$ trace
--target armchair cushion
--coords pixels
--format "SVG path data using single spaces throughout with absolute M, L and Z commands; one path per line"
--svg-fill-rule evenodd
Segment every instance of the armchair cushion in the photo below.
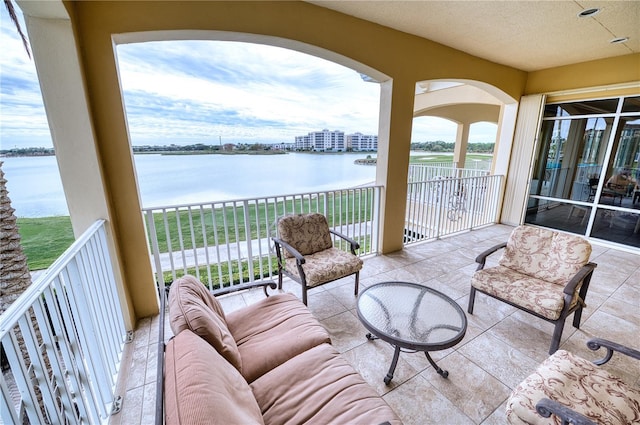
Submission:
M 563 285 L 551 285 L 546 282 L 500 265 L 494 267 L 477 271 L 472 277 L 471 286 L 489 294 L 493 295 L 529 310 L 533 311 L 550 320 L 558 320 L 564 307 Z M 577 290 L 573 297 L 570 307 L 574 306 L 579 301 Z
M 540 280 L 564 286 L 589 260 L 591 253 L 591 244 L 582 237 L 556 232 L 546 229 L 527 226 L 519 226 L 512 231 L 502 256 L 499 261 L 500 265 Z
M 221 354 L 225 359 L 240 371 L 242 371 L 242 361 L 235 340 L 227 326 L 225 314 L 219 302 L 206 288 L 202 283 L 192 276 L 186 275 L 173 282 L 170 289 L 169 302 L 170 326 L 175 336 L 186 328 L 203 338 Z
M 327 220 L 323 214 L 316 213 L 306 214 L 291 215 L 283 217 L 278 221 L 277 227 L 280 238 L 286 242 L 304 256 L 331 248 L 333 244 Z M 291 253 L 284 249 L 285 258 L 290 258 L 294 256 Z
M 242 358 L 242 374 L 248 382 L 252 382 L 265 373 L 301 353 L 320 344 L 331 342 L 328 332 L 313 316 L 309 310 L 295 295 L 288 293 L 271 296 L 227 315 L 227 321 L 228 327 L 236 342 Z
M 638 423 L 640 419 L 640 391 L 591 362 L 563 350 L 558 350 L 538 367 L 536 371 L 516 387 L 507 402 L 507 418 L 511 424 L 556 424 L 556 417 L 544 418 L 536 413 L 536 405 L 542 398 L 549 398 L 580 413 L 597 423 L 608 424 L 623 424 Z
M 265 424 L 314 424 L 321 425 L 330 424 L 334 425 L 345 424 L 379 424 L 386 421 L 391 425 L 401 425 L 400 421 L 394 412 L 376 392 L 330 344 L 322 344 L 300 354 L 287 362 L 270 371 L 249 385 L 261 409 Z M 289 379 L 293 372 L 297 379 Z
M 306 279 L 307 286 L 312 287 L 352 274 L 360 270 L 363 265 L 363 261 L 358 257 L 348 252 L 335 248 L 331 247 L 322 251 L 309 255 L 305 257 L 306 262 L 303 266 Z M 285 258 L 285 269 L 296 277 L 300 278 L 295 258 Z
M 184 330 L 168 342 L 165 352 L 165 371 L 164 392 L 166 421 L 167 425 L 244 424 L 264 424 L 260 409 L 248 384 L 236 369 L 230 364 L 212 347 L 204 340 L 189 330 Z

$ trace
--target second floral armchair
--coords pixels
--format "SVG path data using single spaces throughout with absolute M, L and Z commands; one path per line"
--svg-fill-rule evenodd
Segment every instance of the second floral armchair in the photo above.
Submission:
M 276 226 L 277 230 L 277 236 L 272 238 L 275 246 L 278 264 L 278 288 L 282 289 L 284 274 L 302 285 L 302 302 L 307 305 L 307 290 L 350 275 L 355 275 L 354 295 L 358 295 L 359 273 L 363 265 L 362 260 L 355 254 L 360 245 L 355 241 L 329 228 L 326 217 L 318 213 L 287 215 L 279 219 Z M 347 242 L 349 246 L 349 252 L 333 246 L 333 235 Z

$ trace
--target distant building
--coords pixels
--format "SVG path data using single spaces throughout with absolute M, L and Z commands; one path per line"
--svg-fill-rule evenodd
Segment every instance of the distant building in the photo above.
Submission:
M 311 132 L 304 136 L 295 136 L 295 149 L 300 150 L 329 151 L 346 151 L 347 149 L 344 132 L 336 130 L 334 131 L 330 131 L 326 129 L 316 132 Z
M 378 135 L 364 135 L 358 132 L 353 134 L 347 135 L 347 147 L 355 151 L 377 151 L 378 147 Z

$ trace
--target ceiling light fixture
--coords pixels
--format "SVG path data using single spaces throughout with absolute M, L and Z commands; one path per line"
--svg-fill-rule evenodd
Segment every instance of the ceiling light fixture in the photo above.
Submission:
M 591 17 L 595 15 L 601 11 L 601 9 L 599 8 L 588 8 L 590 9 L 585 9 L 580 12 L 579 12 L 577 16 L 581 18 L 590 17 Z
M 628 41 L 629 41 L 629 37 L 620 37 L 610 40 L 611 45 L 612 44 L 619 44 L 624 43 Z

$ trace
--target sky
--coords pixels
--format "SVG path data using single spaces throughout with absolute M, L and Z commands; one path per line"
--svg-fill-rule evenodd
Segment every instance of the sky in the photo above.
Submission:
M 117 47 L 118 63 L 131 141 L 133 145 L 145 145 L 243 143 L 294 143 L 295 137 L 326 129 L 350 133 L 377 134 L 380 86 L 376 83 L 365 82 L 356 71 L 326 60 L 291 50 L 271 46 L 227 41 L 172 41 L 121 45 Z M 33 61 L 28 57 L 6 10 L 2 6 L 0 15 L 0 148 L 53 147 Z M 439 118 L 419 117 L 414 120 L 412 142 L 440 141 L 455 142 L 456 124 Z M 471 127 L 470 142 L 491 142 L 495 137 L 495 124 L 481 123 Z

